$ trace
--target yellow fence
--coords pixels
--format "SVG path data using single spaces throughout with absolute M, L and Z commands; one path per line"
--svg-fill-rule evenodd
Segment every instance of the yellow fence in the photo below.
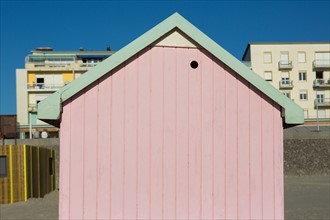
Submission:
M 33 197 L 35 198 L 42 197 L 46 194 L 54 190 L 56 186 L 55 167 L 55 156 L 56 151 L 54 150 L 44 148 L 21 145 L 11 145 L 9 146 L 0 146 L 0 204 L 12 203 L 20 201 L 25 201 L 29 198 Z

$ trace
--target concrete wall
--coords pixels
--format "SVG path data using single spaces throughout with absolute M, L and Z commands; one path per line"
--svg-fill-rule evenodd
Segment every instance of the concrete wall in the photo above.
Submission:
M 28 125 L 28 107 L 27 102 L 28 104 L 27 87 L 27 74 L 25 69 L 17 69 L 16 72 L 16 93 L 17 113 L 17 122 L 21 124 L 19 125 Z

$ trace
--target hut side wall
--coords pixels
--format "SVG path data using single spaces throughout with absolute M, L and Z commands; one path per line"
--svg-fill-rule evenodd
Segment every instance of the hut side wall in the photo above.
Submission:
M 283 131 L 280 107 L 215 58 L 204 51 L 190 48 L 152 47 L 138 54 L 119 68 L 81 92 L 64 104 L 61 125 L 60 219 L 89 219 L 102 218 L 177 219 L 283 219 Z M 199 62 L 198 68 L 192 69 L 189 64 L 193 59 Z

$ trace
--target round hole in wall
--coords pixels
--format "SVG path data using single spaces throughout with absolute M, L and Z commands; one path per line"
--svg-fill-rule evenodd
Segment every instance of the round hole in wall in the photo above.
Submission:
M 198 62 L 194 60 L 193 62 L 192 60 L 190 64 L 191 68 L 196 69 L 198 66 Z

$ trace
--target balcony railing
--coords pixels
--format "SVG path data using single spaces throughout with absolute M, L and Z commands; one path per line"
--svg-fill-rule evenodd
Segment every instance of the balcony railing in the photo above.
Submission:
M 315 89 L 315 87 L 320 88 L 330 88 L 330 79 L 317 79 L 313 81 L 313 85 Z
M 31 90 L 56 90 L 64 86 L 63 82 L 62 84 L 53 84 L 37 83 L 28 83 L 27 86 L 28 89 Z
M 29 104 L 28 107 L 28 111 L 31 112 L 37 112 L 37 104 Z
M 291 89 L 295 86 L 293 86 L 293 81 L 291 80 L 280 80 L 279 83 L 279 87 L 282 89 Z
M 99 64 L 101 62 L 97 62 L 95 63 L 84 63 L 80 64 L 80 67 L 93 67 Z
M 282 60 L 278 62 L 278 68 L 281 70 L 286 70 L 291 69 L 293 68 L 292 63 L 292 61 L 288 60 Z
M 314 60 L 313 63 L 313 68 L 316 69 L 330 69 L 330 59 L 321 59 L 319 60 Z
M 330 98 L 316 98 L 314 101 L 315 108 L 316 107 L 330 107 Z

